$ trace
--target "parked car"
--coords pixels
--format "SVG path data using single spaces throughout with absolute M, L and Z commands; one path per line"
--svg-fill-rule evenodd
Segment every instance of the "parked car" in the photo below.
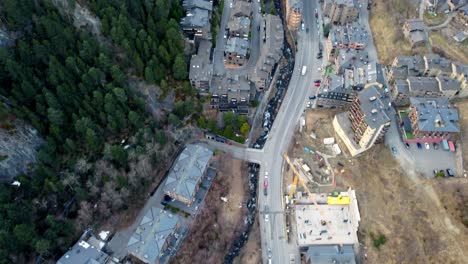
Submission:
M 396 147 L 392 147 L 392 149 L 391 147 L 393 155 L 396 155 L 397 154 L 397 150 Z
M 268 171 L 265 171 L 265 179 L 268 179 Z
M 317 98 L 315 97 L 317 96 L 313 95 L 308 97 L 310 98 L 308 99 L 313 100 Z
M 409 143 L 405 143 L 405 145 L 406 149 L 410 149 L 410 147 Z
M 321 80 L 317 79 L 313 81 L 315 82 L 313 83 L 321 83 Z
M 266 204 L 264 210 L 265 221 L 268 222 L 269 218 L 269 208 Z
M 430 148 L 430 147 L 429 143 L 426 142 L 425 145 L 425 147 L 428 151 Z
M 446 168 L 447 174 L 449 177 L 454 177 L 453 171 L 452 170 L 448 168 L 447 170 Z
M 417 145 L 418 149 L 420 149 L 421 151 L 422 147 L 422 144 L 418 142 Z
M 320 87 L 320 83 L 314 83 L 314 86 L 319 87 Z
M 440 149 L 439 148 L 439 145 L 438 144 L 434 142 L 433 144 L 433 148 L 436 150 Z

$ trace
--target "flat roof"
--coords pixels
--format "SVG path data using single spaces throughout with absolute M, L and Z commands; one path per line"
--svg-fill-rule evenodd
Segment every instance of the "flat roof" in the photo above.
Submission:
M 202 28 L 208 25 L 209 23 L 209 11 L 205 9 L 197 8 L 193 8 L 189 10 L 188 10 L 186 15 L 183 19 L 182 17 L 180 24 L 184 27 Z
M 189 75 L 189 79 L 192 80 L 203 81 L 207 81 L 211 80 L 213 70 L 213 66 L 210 61 L 211 47 L 212 45 L 210 40 L 201 40 L 199 45 L 197 54 L 192 56 L 190 63 Z
M 359 92 L 358 97 L 361 104 L 360 105 L 361 109 L 364 113 L 364 117 L 366 121 L 367 125 L 373 128 L 377 128 L 390 122 L 390 119 L 386 111 L 389 107 L 388 102 L 383 97 L 376 86 L 372 86 Z
M 355 264 L 356 262 L 355 260 L 356 256 L 352 245 L 342 245 L 344 246 L 336 245 L 320 245 L 318 246 L 310 246 L 307 252 L 307 257 L 310 263 L 317 264 L 333 264 L 331 263 L 340 264 Z
M 106 263 L 109 257 L 106 253 L 104 253 L 101 249 L 105 243 L 98 240 L 92 236 L 87 240 L 83 239 L 83 237 L 70 249 L 57 261 L 57 264 L 74 264 L 78 263 L 95 264 L 102 264 Z
M 316 194 L 322 202 L 317 205 L 309 204 L 295 204 L 295 218 L 297 230 L 297 239 L 299 247 L 305 247 L 313 245 L 332 245 L 343 244 L 352 245 L 358 243 L 357 231 L 360 219 L 355 192 L 351 191 L 349 194 L 351 202 L 347 205 L 329 205 L 323 202 L 329 194 Z
M 244 58 L 247 54 L 247 51 L 249 47 L 249 42 L 246 40 L 241 38 L 235 37 L 233 38 L 229 38 L 225 46 L 225 51 L 228 52 L 233 53 L 244 56 Z

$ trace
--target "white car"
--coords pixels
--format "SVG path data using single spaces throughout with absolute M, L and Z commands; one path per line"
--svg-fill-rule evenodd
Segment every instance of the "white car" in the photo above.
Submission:
M 265 171 L 265 179 L 268 179 L 268 171 Z
M 230 3 L 230 8 L 234 7 L 233 6 L 233 3 Z
M 430 148 L 430 147 L 429 143 L 426 142 L 425 145 L 425 147 L 428 151 Z

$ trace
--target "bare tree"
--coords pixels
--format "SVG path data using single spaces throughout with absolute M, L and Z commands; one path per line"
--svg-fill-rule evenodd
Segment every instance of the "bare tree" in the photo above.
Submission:
M 74 190 L 74 186 L 78 185 L 78 178 L 74 172 L 65 171 L 64 176 L 62 179 L 62 184 L 69 187 L 73 190 Z
M 74 169 L 76 174 L 77 173 L 79 175 L 83 175 L 87 173 L 91 169 L 92 165 L 92 164 L 87 162 L 84 158 L 80 158 L 76 163 Z
M 80 208 L 78 212 L 78 217 L 77 219 L 80 229 L 82 229 L 90 224 L 93 218 L 93 210 L 91 204 L 85 201 L 81 201 L 83 202 L 80 202 Z

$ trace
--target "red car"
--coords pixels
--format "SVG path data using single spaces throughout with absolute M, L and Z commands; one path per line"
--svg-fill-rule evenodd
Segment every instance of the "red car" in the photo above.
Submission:
M 264 188 L 268 188 L 268 180 L 264 180 Z
M 319 87 L 320 87 L 320 83 L 314 83 L 314 86 Z

